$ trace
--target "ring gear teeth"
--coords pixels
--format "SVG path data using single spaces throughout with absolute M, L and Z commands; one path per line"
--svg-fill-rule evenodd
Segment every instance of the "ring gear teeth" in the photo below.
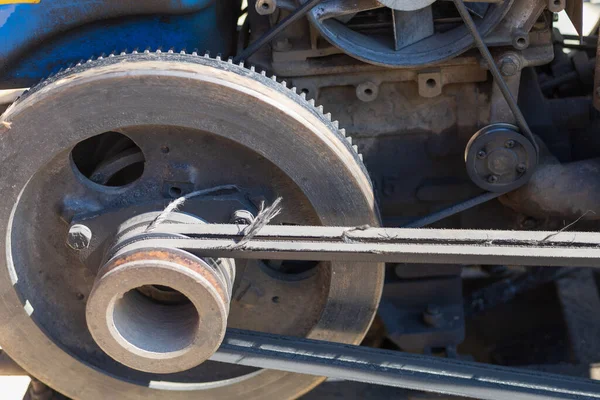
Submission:
M 306 93 L 302 92 L 299 95 L 296 88 L 288 88 L 285 81 L 277 82 L 277 75 L 268 76 L 264 69 L 258 74 L 254 65 L 246 68 L 243 61 L 238 64 L 233 63 L 231 57 L 226 61 L 222 60 L 221 54 L 218 54 L 213 60 L 223 64 L 223 68 L 229 70 L 237 69 L 251 73 L 255 79 L 261 81 L 260 77 L 266 77 L 270 82 L 275 82 L 286 91 L 289 95 L 293 95 L 296 101 L 304 104 L 308 108 L 314 110 L 325 125 L 329 126 L 331 130 L 337 133 L 341 140 L 356 157 L 360 164 L 367 179 L 371 182 L 368 172 L 362 161 L 364 157 L 359 152 L 358 147 L 352 144 L 352 138 L 346 134 L 346 130 L 339 127 L 339 121 L 332 121 L 331 113 L 325 114 L 323 106 L 321 105 L 316 106 L 315 99 L 306 99 Z M 167 52 L 163 52 L 158 48 L 154 53 L 147 49 L 140 53 L 137 48 L 130 52 L 132 53 L 120 52 L 118 56 L 100 57 L 97 58 L 91 57 L 85 62 L 82 60 L 73 67 L 62 70 L 36 85 L 27 92 L 22 94 L 20 99 L 25 97 L 51 81 L 59 79 L 61 76 L 75 68 L 89 68 L 96 64 L 100 64 L 106 62 L 120 62 L 123 58 L 132 57 L 173 57 L 183 62 L 198 57 L 197 49 L 188 55 L 184 49 L 176 53 L 172 48 Z M 210 58 L 210 52 L 206 51 L 201 58 Z M 111 55 L 116 54 L 114 51 Z

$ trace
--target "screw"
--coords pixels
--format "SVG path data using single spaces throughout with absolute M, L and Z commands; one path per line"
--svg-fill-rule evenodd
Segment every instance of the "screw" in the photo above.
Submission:
M 254 220 L 254 216 L 251 212 L 246 210 L 240 209 L 241 210 L 236 210 L 232 215 L 230 219 L 230 222 L 235 224 L 242 225 L 247 225 L 251 224 Z
M 497 182 L 498 181 L 498 177 L 494 175 L 490 175 L 487 180 L 488 182 L 492 184 Z
M 508 57 L 503 59 L 502 60 L 500 66 L 500 70 L 503 76 L 511 76 L 515 75 L 518 71 L 519 67 L 515 61 L 512 58 Z
M 483 150 L 479 150 L 477 154 L 477 158 L 482 159 L 484 159 L 487 155 L 487 153 Z
M 524 163 L 521 163 L 517 165 L 517 172 L 522 173 L 526 172 L 527 171 L 527 167 L 526 166 Z
M 75 224 L 70 227 L 67 237 L 67 245 L 74 250 L 82 250 L 88 248 L 90 244 L 92 237 L 92 232 L 87 226 L 80 224 Z
M 513 140 L 509 140 L 505 142 L 505 147 L 508 148 L 513 148 L 515 146 L 515 142 Z

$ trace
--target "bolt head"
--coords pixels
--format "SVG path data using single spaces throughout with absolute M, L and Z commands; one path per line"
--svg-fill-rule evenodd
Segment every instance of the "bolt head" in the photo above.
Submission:
M 505 147 L 508 148 L 513 148 L 515 145 L 515 141 L 511 140 L 509 140 L 505 142 Z
M 75 224 L 70 227 L 67 237 L 67 245 L 71 248 L 75 250 L 82 250 L 88 248 L 91 242 L 92 236 L 92 232 L 87 226 L 80 224 Z
M 511 76 L 515 75 L 518 71 L 519 68 L 516 62 L 511 58 L 506 58 L 501 61 L 500 68 L 502 75 L 507 76 Z
M 254 216 L 250 211 L 244 210 L 236 210 L 232 215 L 230 219 L 231 223 L 237 224 L 240 225 L 247 225 L 251 224 L 254 220 Z
M 521 163 L 517 165 L 517 172 L 522 173 L 526 172 L 527 170 L 527 166 L 523 163 Z
M 484 159 L 487 155 L 487 153 L 483 150 L 481 150 L 477 152 L 477 158 L 482 159 Z
M 494 175 L 490 175 L 487 180 L 489 183 L 493 183 L 492 184 L 497 182 L 498 181 L 498 177 Z

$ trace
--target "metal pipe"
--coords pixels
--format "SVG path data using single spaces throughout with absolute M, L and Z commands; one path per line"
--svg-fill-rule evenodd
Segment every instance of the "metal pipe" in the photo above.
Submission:
M 600 219 L 600 159 L 592 159 L 561 164 L 553 157 L 538 167 L 528 183 L 522 187 L 499 198 L 503 204 L 520 213 L 533 217 L 542 219 L 550 217 L 559 217 L 573 219 L 581 218 L 591 220 Z
M 355 381 L 398 387 L 430 392 L 492 400 L 504 400 L 510 398 L 525 400 L 572 399 L 600 399 L 600 383 L 586 379 L 555 375 L 526 370 L 469 362 L 453 359 L 421 355 L 327 342 L 230 329 L 217 353 L 212 356 L 210 360 L 255 367 Z

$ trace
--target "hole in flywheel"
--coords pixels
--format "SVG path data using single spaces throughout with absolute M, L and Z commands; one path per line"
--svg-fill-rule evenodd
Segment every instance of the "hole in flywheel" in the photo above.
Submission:
M 144 170 L 145 158 L 140 148 L 129 137 L 117 132 L 106 132 L 87 139 L 79 143 L 72 149 L 71 156 L 75 168 L 86 178 L 97 184 L 110 187 L 121 187 L 132 183 L 141 177 Z

